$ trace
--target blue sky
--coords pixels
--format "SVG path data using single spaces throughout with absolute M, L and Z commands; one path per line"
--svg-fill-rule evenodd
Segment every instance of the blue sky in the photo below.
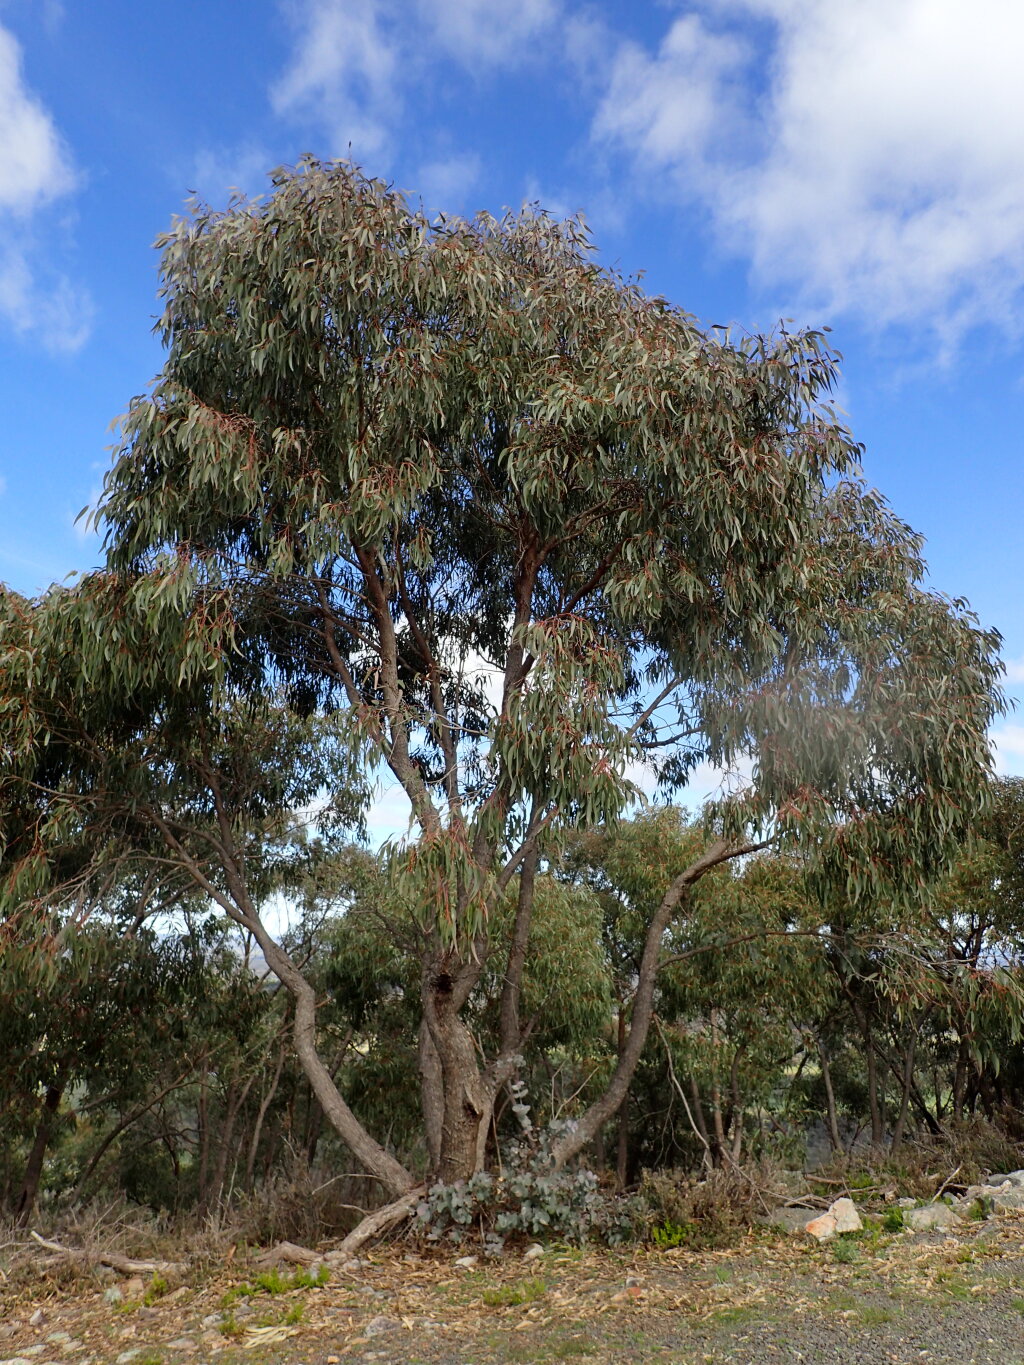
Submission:
M 599 0 L 160 0 L 0 0 L 0 578 L 29 594 L 98 560 L 97 542 L 73 524 L 80 507 L 95 500 L 108 458 L 109 425 L 158 370 L 155 238 L 194 191 L 220 205 L 232 185 L 259 194 L 268 168 L 310 153 L 353 157 L 436 209 L 464 212 L 537 200 L 557 213 L 584 211 L 604 257 L 707 321 L 764 329 L 780 316 L 831 328 L 846 358 L 840 402 L 866 451 L 865 471 L 901 515 L 926 536 L 933 586 L 968 598 L 984 622 L 1003 632 L 1011 692 L 1024 692 L 1024 547 L 1018 533 L 1024 478 L 1024 6 L 1010 0 L 692 0 L 688 3 Z M 1024 773 L 1024 716 L 1010 715 L 996 734 L 1001 767 Z

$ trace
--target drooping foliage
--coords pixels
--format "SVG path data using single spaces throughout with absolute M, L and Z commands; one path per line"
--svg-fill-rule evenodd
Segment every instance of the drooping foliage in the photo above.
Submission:
M 516 1070 L 554 953 L 537 962 L 547 911 L 597 925 L 595 903 L 549 881 L 562 839 L 619 821 L 648 779 L 671 793 L 701 763 L 751 766 L 752 782 L 672 846 L 658 895 L 637 896 L 636 985 L 619 974 L 621 1036 L 607 1089 L 553 1155 L 566 1162 L 622 1105 L 654 1018 L 656 978 L 672 927 L 694 907 L 697 881 L 767 839 L 787 843 L 837 905 L 908 905 L 954 858 L 986 799 L 987 724 L 998 706 L 996 640 L 965 606 L 924 589 L 920 540 L 859 477 L 857 445 L 828 405 L 838 358 L 819 331 L 732 337 L 600 265 L 583 226 L 535 212 L 430 222 L 395 191 L 346 164 L 307 161 L 274 174 L 267 198 L 196 209 L 161 238 L 165 365 L 150 391 L 132 401 L 99 509 L 108 565 L 35 603 L 3 597 L 4 894 L 11 914 L 37 912 L 69 895 L 72 853 L 92 888 L 124 860 L 210 898 L 255 939 L 295 1002 L 294 1043 L 318 1101 L 359 1161 L 397 1195 L 414 1179 L 355 1119 L 316 1047 L 316 991 L 260 917 L 314 817 L 358 829 L 379 774 L 389 772 L 408 798 L 411 836 L 391 857 L 389 891 L 404 908 L 419 972 L 419 1072 L 430 1170 L 455 1179 L 480 1167 L 497 1095 Z M 499 1016 L 489 1055 L 477 1047 L 489 1006 Z

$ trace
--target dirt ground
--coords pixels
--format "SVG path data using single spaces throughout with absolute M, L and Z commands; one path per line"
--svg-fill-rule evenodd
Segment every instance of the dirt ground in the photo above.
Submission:
M 420 1256 L 397 1246 L 379 1251 L 351 1272 L 335 1272 L 324 1286 L 303 1287 L 288 1268 L 259 1285 L 256 1268 L 237 1253 L 230 1263 L 165 1284 L 50 1268 L 45 1279 L 19 1271 L 0 1286 L 0 1361 L 22 1365 L 351 1365 L 505 1365 L 563 1361 L 604 1362 L 926 1362 L 1024 1364 L 1024 1214 L 964 1226 L 952 1234 L 868 1233 L 825 1245 L 759 1231 L 738 1248 L 717 1252 L 551 1250 L 529 1262 L 516 1252 L 466 1268 L 453 1265 L 459 1252 Z

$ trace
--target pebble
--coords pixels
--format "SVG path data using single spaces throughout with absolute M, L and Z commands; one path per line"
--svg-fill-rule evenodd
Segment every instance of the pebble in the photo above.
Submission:
M 122 1352 L 116 1358 L 115 1365 L 126 1365 L 137 1357 L 142 1354 L 142 1348 L 133 1348 Z
M 38 1327 L 44 1324 L 47 1320 L 45 1312 L 41 1308 L 35 1310 L 29 1318 L 29 1323 L 31 1326 Z
M 51 1344 L 62 1345 L 66 1345 L 73 1341 L 72 1337 L 68 1332 L 59 1331 L 51 1333 L 47 1336 L 46 1341 Z
M 369 1337 L 373 1337 L 378 1336 L 395 1329 L 398 1325 L 396 1322 L 383 1316 L 378 1316 L 373 1319 L 363 1327 L 363 1334 Z
M 167 1342 L 166 1345 L 168 1349 L 188 1351 L 194 1351 L 198 1349 L 197 1343 L 191 1338 L 184 1336 Z
M 542 1257 L 544 1253 L 544 1247 L 538 1243 L 534 1243 L 527 1247 L 523 1254 L 523 1260 L 533 1260 Z
M 113 1305 L 118 1305 L 122 1303 L 124 1296 L 120 1288 L 116 1286 L 112 1286 L 105 1290 L 103 1296 L 106 1303 Z
M 455 1260 L 454 1264 L 456 1267 L 469 1269 L 476 1266 L 479 1258 L 475 1255 L 466 1255 Z

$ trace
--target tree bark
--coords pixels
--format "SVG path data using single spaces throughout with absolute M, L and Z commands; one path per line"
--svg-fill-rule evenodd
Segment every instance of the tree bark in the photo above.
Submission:
M 46 1151 L 53 1134 L 57 1114 L 63 1093 L 63 1085 L 52 1085 L 47 1088 L 42 1109 L 27 1162 L 15 1208 L 17 1226 L 24 1227 L 30 1221 L 37 1197 Z
M 834 1152 L 839 1153 L 844 1150 L 838 1124 L 838 1118 L 828 1053 L 823 1041 L 819 1037 L 818 1042 L 818 1052 L 826 1098 L 828 1128 L 830 1139 Z

